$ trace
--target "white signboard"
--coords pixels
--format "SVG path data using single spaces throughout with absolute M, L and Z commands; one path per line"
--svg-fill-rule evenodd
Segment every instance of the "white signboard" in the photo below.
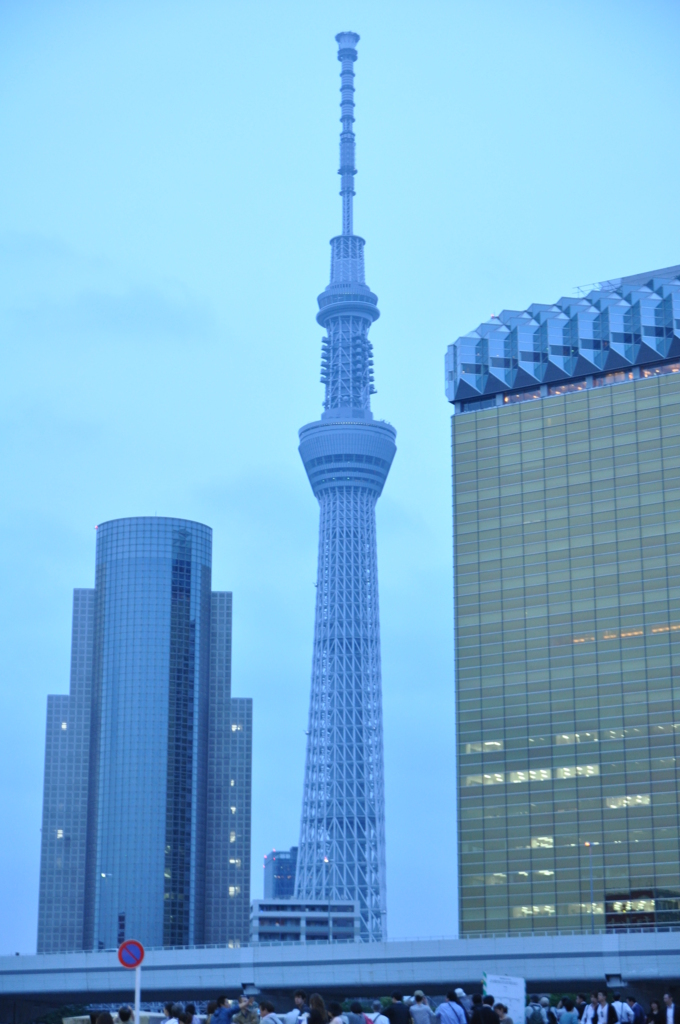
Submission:
M 526 1001 L 526 983 L 524 978 L 489 974 L 484 971 L 482 980 L 483 986 L 483 994 L 493 996 L 495 1003 L 500 1002 L 507 1006 L 509 1016 L 515 1024 L 524 1024 Z

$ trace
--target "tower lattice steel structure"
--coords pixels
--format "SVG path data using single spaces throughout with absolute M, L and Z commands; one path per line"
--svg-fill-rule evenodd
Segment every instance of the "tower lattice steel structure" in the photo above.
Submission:
M 340 163 L 343 233 L 331 240 L 331 281 L 319 298 L 317 320 L 327 333 L 322 342 L 322 383 L 326 384 L 322 419 L 300 429 L 300 453 L 320 509 L 318 576 L 310 706 L 302 817 L 296 881 L 296 897 L 320 900 L 353 900 L 359 905 L 362 940 L 379 941 L 386 938 L 384 792 L 380 649 L 375 509 L 394 457 L 396 430 L 385 422 L 374 421 L 369 400 L 374 391 L 372 349 L 367 332 L 379 315 L 376 296 L 364 282 L 364 239 L 353 233 L 355 154 L 353 82 L 358 34 L 347 32 L 336 35 L 341 65 L 341 108 Z

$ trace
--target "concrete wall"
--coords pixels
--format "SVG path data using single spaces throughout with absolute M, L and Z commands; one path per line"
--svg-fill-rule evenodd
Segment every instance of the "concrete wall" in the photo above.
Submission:
M 419 986 L 432 993 L 442 993 L 453 983 L 479 991 L 483 972 L 523 976 L 529 986 L 544 991 L 586 990 L 604 982 L 607 975 L 621 975 L 628 983 L 659 993 L 671 979 L 680 979 L 680 933 L 556 936 L 460 940 L 427 940 L 364 944 L 249 946 L 236 949 L 221 947 L 148 951 L 142 970 L 142 999 L 212 997 L 221 992 L 236 994 L 244 984 L 253 984 L 266 993 L 285 992 L 300 986 L 309 991 L 387 994 L 396 987 L 408 992 Z M 119 967 L 115 951 L 0 957 L 0 999 L 48 999 L 71 1003 L 132 998 L 134 973 Z

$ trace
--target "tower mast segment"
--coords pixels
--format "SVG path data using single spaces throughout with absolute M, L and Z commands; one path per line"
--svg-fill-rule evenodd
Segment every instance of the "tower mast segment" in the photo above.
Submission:
M 342 234 L 331 239 L 331 281 L 318 298 L 317 320 L 324 328 L 321 380 L 326 390 L 321 418 L 301 428 L 299 451 L 320 509 L 319 551 L 311 690 L 302 816 L 296 879 L 296 897 L 311 900 L 354 901 L 359 913 L 361 940 L 380 941 L 386 939 L 385 842 L 381 673 L 375 509 L 396 451 L 394 427 L 373 418 L 369 398 L 374 391 L 372 349 L 368 336 L 370 326 L 379 316 L 377 297 L 364 282 L 364 239 L 353 233 L 354 162 L 354 70 L 358 34 L 347 32 L 336 35 L 341 66 L 341 103 L 340 168 L 343 217 Z
M 354 74 L 353 65 L 357 58 L 356 45 L 360 38 L 358 34 L 350 32 L 338 33 L 335 39 L 339 46 L 338 59 L 341 63 L 341 117 L 342 129 L 340 137 L 340 167 L 338 172 L 341 176 L 342 218 L 342 235 L 353 235 L 353 208 L 355 166 L 355 137 L 353 129 L 354 117 Z

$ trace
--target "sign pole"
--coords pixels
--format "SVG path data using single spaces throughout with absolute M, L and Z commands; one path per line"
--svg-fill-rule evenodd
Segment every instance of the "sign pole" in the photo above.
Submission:
M 141 965 L 145 954 L 143 945 L 138 940 L 125 940 L 118 949 L 118 959 L 121 965 L 125 968 L 135 970 L 134 1022 L 134 1024 L 141 1024 Z
M 135 967 L 135 999 L 134 1014 L 135 1024 L 141 1024 L 140 1008 L 141 994 L 141 963 Z

